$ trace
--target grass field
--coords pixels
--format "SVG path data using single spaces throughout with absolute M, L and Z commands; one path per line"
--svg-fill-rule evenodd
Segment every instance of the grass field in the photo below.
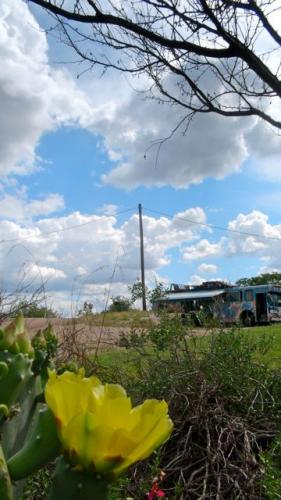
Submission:
M 259 361 L 268 364 L 273 368 L 281 368 L 281 323 L 277 323 L 269 326 L 259 326 L 240 329 L 241 333 L 253 341 L 260 343 L 262 352 L 259 356 Z M 106 366 L 110 366 L 121 367 L 125 365 L 130 365 L 133 367 L 138 353 L 127 349 L 113 347 L 101 353 L 99 357 L 102 364 Z M 211 334 L 205 329 L 198 328 L 191 331 L 187 329 L 188 342 L 191 350 L 199 353 L 206 350 L 212 338 L 212 335 L 217 334 L 215 329 Z M 228 328 L 225 330 L 226 334 L 231 334 L 232 329 Z M 122 319 L 118 318 L 119 325 L 122 326 Z M 116 315 L 129 313 L 109 313 Z M 110 321 L 113 321 L 113 317 L 110 317 Z M 147 318 L 147 322 L 149 322 L 149 318 Z
M 259 326 L 250 328 L 245 330 L 245 334 L 254 339 L 258 338 L 262 338 L 269 343 L 268 351 L 263 357 L 263 361 L 270 363 L 270 366 L 278 368 L 281 368 L 281 323 L 277 323 L 272 325 L 266 326 Z

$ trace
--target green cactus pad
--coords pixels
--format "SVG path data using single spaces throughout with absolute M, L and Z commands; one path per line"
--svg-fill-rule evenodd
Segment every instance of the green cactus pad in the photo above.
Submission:
M 108 500 L 108 494 L 109 482 L 105 479 L 83 471 L 79 471 L 75 470 L 66 462 L 64 458 L 60 458 L 58 461 L 54 477 L 52 482 L 51 489 L 49 493 L 48 500 Z
M 47 464 L 55 458 L 60 453 L 61 445 L 57 435 L 57 430 L 55 420 L 53 414 L 45 404 L 38 412 L 31 430 L 26 439 L 23 447 L 13 456 L 7 462 L 10 475 L 13 481 L 17 481 L 26 477 Z
M 3 371 L 2 372 L 3 375 L 0 379 L 0 404 L 5 404 L 9 406 L 16 403 L 17 398 L 22 388 L 32 376 L 31 368 L 32 360 L 25 354 L 19 353 L 14 355 L 6 350 L 1 352 L 0 353 L 0 360 Z M 3 368 L 7 364 L 7 370 Z M 3 373 L 6 372 L 6 375 Z

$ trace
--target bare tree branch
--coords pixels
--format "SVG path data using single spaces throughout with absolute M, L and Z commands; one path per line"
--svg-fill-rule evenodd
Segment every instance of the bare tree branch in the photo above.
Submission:
M 281 35 L 272 23 L 273 16 L 281 16 L 281 0 L 143 0 L 139 2 L 135 0 L 105 1 L 101 3 L 95 0 L 76 0 L 68 3 L 64 0 L 25 0 L 46 9 L 54 18 L 62 40 L 78 54 L 81 60 L 89 63 L 90 70 L 99 65 L 105 70 L 111 68 L 124 72 L 148 74 L 152 83 L 151 92 L 157 92 L 158 98 L 177 105 L 194 113 L 215 113 L 225 116 L 257 116 L 275 128 L 281 129 L 281 120 L 272 107 L 275 100 L 281 97 L 280 64 L 275 63 L 281 54 Z M 178 80 L 172 89 L 172 74 Z

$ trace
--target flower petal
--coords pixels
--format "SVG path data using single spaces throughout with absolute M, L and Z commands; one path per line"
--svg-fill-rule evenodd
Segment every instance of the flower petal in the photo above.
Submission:
M 67 371 L 58 376 L 55 372 L 49 372 L 49 379 L 46 385 L 45 392 L 45 398 L 48 405 L 61 427 L 67 425 L 68 423 L 76 414 L 88 410 L 89 400 L 92 396 L 92 392 L 93 388 L 99 386 L 100 382 L 96 377 L 84 378 L 84 371 L 82 370 L 77 374 Z

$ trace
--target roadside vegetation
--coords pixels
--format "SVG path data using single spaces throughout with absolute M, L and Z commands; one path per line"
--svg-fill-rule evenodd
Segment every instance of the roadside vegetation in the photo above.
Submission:
M 121 339 L 122 349 L 100 354 L 98 371 L 102 378 L 119 382 L 126 386 L 137 402 L 143 398 L 165 398 L 169 403 L 171 415 L 175 423 L 175 430 L 167 445 L 146 464 L 139 465 L 132 471 L 131 482 L 120 486 L 119 498 L 144 499 L 153 475 L 157 475 L 162 469 L 165 473 L 161 485 L 169 499 L 223 498 L 228 499 L 275 499 L 280 483 L 280 470 L 281 378 L 279 351 L 281 332 L 280 326 L 243 330 L 236 328 L 211 332 L 208 336 L 194 338 L 180 322 L 163 318 L 158 325 L 154 325 L 149 331 L 138 333 L 134 331 Z M 271 365 L 272 353 L 275 359 L 274 370 Z
M 244 329 L 232 328 L 223 329 L 213 326 L 200 331 L 201 335 L 194 336 L 194 328 L 182 324 L 180 318 L 164 316 L 158 321 L 141 328 L 132 327 L 121 336 L 118 345 L 101 352 L 96 356 L 88 352 L 85 366 L 88 374 L 95 373 L 102 381 L 122 384 L 131 396 L 135 405 L 146 398 L 166 399 L 175 426 L 172 437 L 152 458 L 133 467 L 129 477 L 122 478 L 112 485 L 110 500 L 124 500 L 128 498 L 144 500 L 156 477 L 159 485 L 169 500 L 200 499 L 249 499 L 272 500 L 280 498 L 281 452 L 281 324 Z M 36 500 L 30 492 L 37 490 L 42 480 L 46 489 L 48 485 L 48 473 L 41 473 L 28 484 L 29 500 Z M 108 314 L 118 314 L 121 325 L 124 312 Z M 143 313 L 135 312 L 139 315 L 148 316 Z

